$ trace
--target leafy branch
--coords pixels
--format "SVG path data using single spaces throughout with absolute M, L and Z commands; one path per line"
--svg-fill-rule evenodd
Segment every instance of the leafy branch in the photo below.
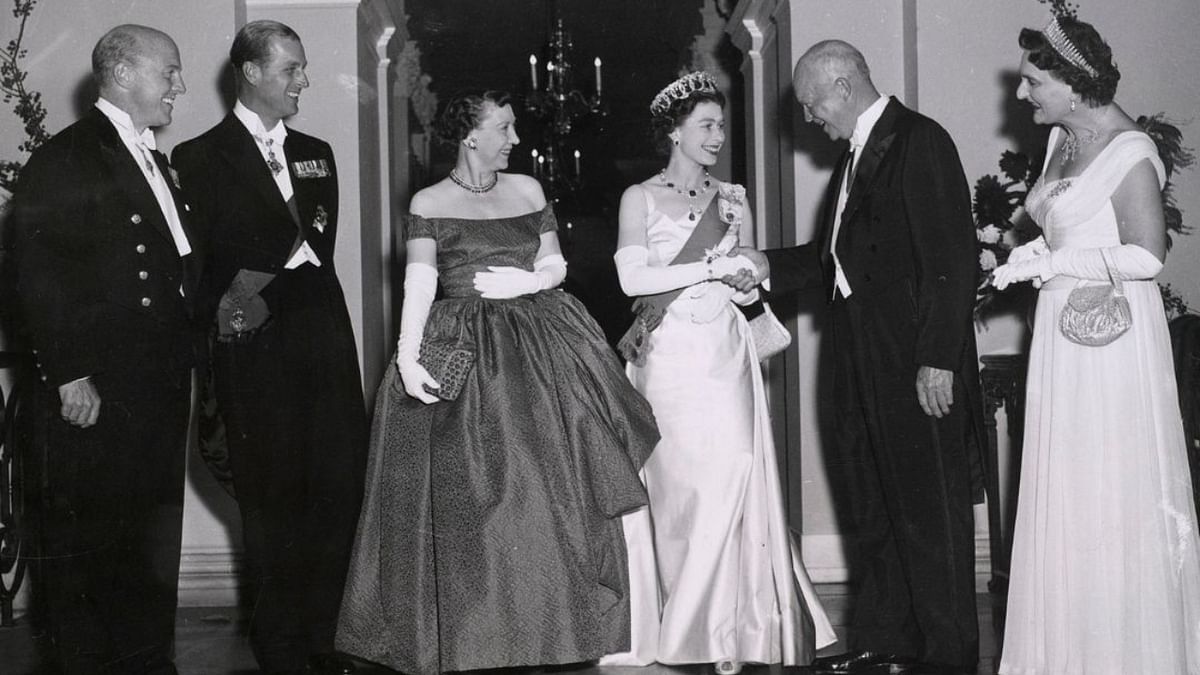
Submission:
M 6 104 L 13 103 L 13 111 L 22 120 L 26 138 L 17 146 L 20 152 L 31 152 L 50 138 L 45 126 L 46 111 L 41 101 L 41 93 L 27 90 L 24 83 L 28 74 L 19 64 L 28 54 L 22 45 L 26 26 L 37 0 L 13 0 L 12 15 L 19 21 L 17 37 L 9 41 L 4 49 L 0 51 L 0 91 Z M 11 192 L 21 166 L 20 162 L 4 160 L 0 162 L 0 187 Z

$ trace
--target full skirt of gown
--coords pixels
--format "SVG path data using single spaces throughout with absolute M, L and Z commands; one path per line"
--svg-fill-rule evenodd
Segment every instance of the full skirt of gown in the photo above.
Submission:
M 808 664 L 818 650 L 836 639 L 809 578 L 787 523 L 761 372 L 746 319 L 730 301 L 728 287 L 710 284 L 688 290 L 671 305 L 661 325 L 652 333 L 645 365 L 626 367 L 632 381 L 652 405 L 663 438 L 642 471 L 651 505 L 624 517 L 632 592 L 632 650 L 604 658 L 601 665 L 623 665 L 709 663 L 727 660 L 754 663 Z M 694 321 L 692 311 L 707 317 L 719 306 L 712 320 Z
M 390 366 L 377 395 L 369 452 L 366 489 L 338 629 L 336 648 L 411 675 L 448 671 L 580 662 L 629 647 L 629 590 L 620 516 L 647 503 L 637 473 L 659 438 L 649 404 L 633 390 L 596 323 L 577 300 L 563 291 L 551 290 L 507 300 L 483 300 L 470 291 L 472 268 L 445 270 L 441 278 L 451 297 L 435 302 L 425 328 L 425 337 L 455 338 L 473 347 L 477 358 L 458 399 L 426 405 L 406 394 L 396 368 Z M 528 266 L 537 247 L 538 219 L 553 220 L 550 211 L 497 221 L 438 221 L 439 264 L 471 256 L 472 265 L 514 264 L 500 256 L 523 250 L 517 264 Z

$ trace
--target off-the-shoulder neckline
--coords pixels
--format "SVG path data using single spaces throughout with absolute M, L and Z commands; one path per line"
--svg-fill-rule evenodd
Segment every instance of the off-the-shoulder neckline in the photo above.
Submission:
M 472 222 L 485 222 L 507 220 L 512 220 L 526 217 L 537 214 L 541 214 L 552 207 L 549 201 L 543 208 L 536 210 L 516 215 L 487 218 L 465 218 L 450 216 L 443 216 L 427 217 L 412 213 L 407 214 L 407 217 L 427 221 L 448 220 L 452 220 Z

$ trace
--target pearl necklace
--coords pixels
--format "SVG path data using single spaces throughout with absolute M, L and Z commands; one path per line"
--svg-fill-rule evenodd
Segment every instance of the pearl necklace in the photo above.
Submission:
M 689 213 L 688 218 L 692 221 L 696 220 L 702 210 L 697 204 L 697 198 L 701 197 L 707 193 L 711 186 L 711 179 L 706 169 L 704 172 L 703 187 L 698 191 L 694 188 L 686 189 L 679 187 L 666 179 L 665 168 L 660 171 L 659 178 L 662 183 L 679 194 L 687 196 Z
M 483 194 L 493 189 L 498 184 L 498 173 L 493 173 L 490 181 L 480 185 L 476 185 L 468 182 L 459 176 L 455 169 L 451 169 L 449 176 L 452 181 L 461 188 L 475 194 Z

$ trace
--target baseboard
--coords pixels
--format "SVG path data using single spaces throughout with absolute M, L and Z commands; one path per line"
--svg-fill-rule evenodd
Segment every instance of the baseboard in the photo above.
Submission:
M 241 585 L 239 580 L 242 564 L 241 552 L 228 549 L 185 549 L 181 555 L 178 600 L 180 606 L 235 606 L 238 602 L 238 592 Z
M 801 535 L 800 539 L 805 568 L 814 583 L 830 584 L 851 582 L 849 568 L 845 554 L 844 535 L 831 535 Z M 984 592 L 988 590 L 987 585 L 991 578 L 990 543 L 986 533 L 976 533 L 974 541 L 975 549 L 975 578 L 977 592 Z

